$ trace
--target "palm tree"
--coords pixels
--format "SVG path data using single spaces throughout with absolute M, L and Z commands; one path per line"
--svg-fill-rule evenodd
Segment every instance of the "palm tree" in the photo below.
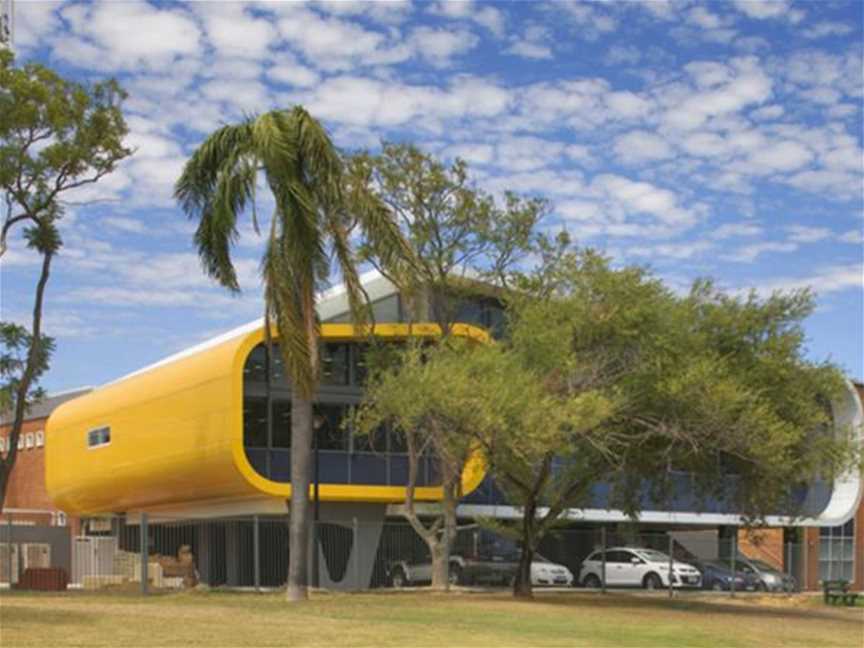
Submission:
M 345 172 L 343 161 L 322 125 L 301 106 L 286 110 L 277 110 L 217 129 L 199 146 L 188 161 L 175 187 L 175 196 L 185 213 L 199 222 L 194 238 L 205 272 L 231 291 L 240 291 L 230 250 L 237 236 L 237 220 L 249 209 L 254 227 L 258 228 L 255 206 L 256 184 L 261 173 L 276 202 L 261 268 L 265 287 L 265 334 L 270 345 L 270 327 L 274 323 L 292 388 L 291 461 L 288 598 L 291 602 L 307 598 L 308 564 L 310 463 L 313 428 L 313 401 L 319 382 L 319 327 L 315 307 L 316 290 L 328 280 L 333 260 L 345 281 L 351 311 L 356 323 L 366 324 L 366 299 L 359 280 L 349 236 L 354 227 L 360 226 L 367 236 L 381 242 L 387 256 L 383 263 L 393 263 L 405 247 L 391 215 L 356 176 Z

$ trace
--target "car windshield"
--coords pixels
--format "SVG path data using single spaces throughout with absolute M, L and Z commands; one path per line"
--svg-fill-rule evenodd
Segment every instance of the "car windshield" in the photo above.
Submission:
M 533 562 L 542 563 L 552 563 L 552 561 L 538 553 L 535 553 L 533 558 Z
M 646 549 L 638 549 L 637 553 L 648 560 L 654 562 L 668 562 L 670 558 L 667 554 L 654 550 Z

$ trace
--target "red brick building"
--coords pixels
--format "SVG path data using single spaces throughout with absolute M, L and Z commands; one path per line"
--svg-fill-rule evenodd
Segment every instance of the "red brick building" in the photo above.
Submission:
M 47 493 L 45 485 L 45 422 L 53 410 L 61 404 L 90 391 L 89 387 L 50 395 L 32 407 L 24 423 L 18 443 L 18 453 L 15 466 L 12 471 L 2 512 L 0 516 L 0 524 L 8 524 L 10 516 L 14 525 L 69 526 L 73 533 L 77 533 L 78 518 L 68 518 L 65 513 L 56 508 Z M 0 452 L 5 457 L 9 449 L 11 426 L 11 417 L 0 417 Z

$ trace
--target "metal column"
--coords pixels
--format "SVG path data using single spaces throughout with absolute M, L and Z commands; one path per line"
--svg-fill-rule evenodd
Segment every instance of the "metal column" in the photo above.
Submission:
M 149 538 L 148 517 L 147 513 L 141 513 L 139 530 L 140 534 L 141 579 L 141 595 L 148 595 L 148 573 L 149 551 Z

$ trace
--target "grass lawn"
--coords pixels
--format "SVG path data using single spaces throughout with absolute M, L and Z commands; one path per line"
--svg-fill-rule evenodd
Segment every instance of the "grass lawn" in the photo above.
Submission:
M 77 592 L 54 594 L 17 592 L 0 595 L 0 646 L 15 646 L 326 646 L 330 648 L 345 646 L 624 646 L 643 647 L 708 646 L 737 647 L 855 647 L 864 645 L 864 610 L 823 606 L 818 598 L 765 599 L 740 597 L 734 602 L 719 597 L 689 596 L 670 601 L 662 595 L 611 594 L 606 596 L 582 592 L 540 593 L 534 601 L 515 601 L 506 594 L 455 593 L 446 596 L 420 592 L 349 594 L 318 594 L 304 604 L 288 606 L 279 594 L 228 593 L 224 592 L 163 594 L 142 598 L 133 595 Z

